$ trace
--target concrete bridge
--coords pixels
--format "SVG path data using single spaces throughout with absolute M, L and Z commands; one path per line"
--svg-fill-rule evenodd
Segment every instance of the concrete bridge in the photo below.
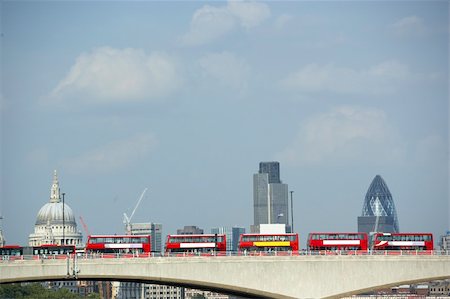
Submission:
M 59 280 L 67 279 L 129 281 L 174 285 L 213 290 L 225 293 L 234 293 L 253 298 L 338 298 L 386 287 L 450 278 L 450 255 L 378 256 L 373 255 L 353 256 L 338 255 L 334 256 L 301 256 L 257 256 L 187 257 L 111 258 L 79 258 L 75 261 L 71 259 L 55 259 L 0 261 L 0 283 Z M 71 275 L 77 272 L 75 277 L 67 277 L 68 271 Z

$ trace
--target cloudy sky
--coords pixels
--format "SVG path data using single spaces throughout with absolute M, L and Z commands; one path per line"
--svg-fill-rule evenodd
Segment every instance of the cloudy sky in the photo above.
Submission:
M 366 191 L 377 173 L 384 178 L 394 198 L 402 231 L 430 231 L 439 236 L 449 229 L 449 48 L 449 5 L 447 1 L 355 2 L 296 1 L 264 2 L 159 2 L 153 1 L 109 2 L 1 1 L 1 203 L 2 227 L 8 243 L 26 244 L 40 207 L 49 201 L 53 170 L 58 170 L 61 188 L 78 221 L 81 215 L 92 233 L 122 233 L 123 212 L 130 214 L 143 190 L 149 188 L 132 220 L 139 222 L 149 221 L 162 223 L 166 235 L 185 225 L 196 225 L 208 231 L 215 226 L 249 226 L 253 220 L 252 175 L 257 172 L 259 161 L 281 161 L 281 179 L 294 193 L 295 228 L 302 236 L 303 247 L 307 233 L 313 231 L 355 231 Z

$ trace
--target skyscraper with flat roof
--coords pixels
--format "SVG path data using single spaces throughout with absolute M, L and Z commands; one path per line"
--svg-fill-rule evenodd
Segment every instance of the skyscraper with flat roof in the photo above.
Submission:
M 254 223 L 251 227 L 251 232 L 259 232 L 259 224 L 273 224 L 277 223 L 286 225 L 287 230 L 290 231 L 290 228 L 288 220 L 288 184 L 283 184 L 280 178 L 280 167 L 279 162 L 272 161 L 274 162 L 261 162 L 259 165 L 259 172 L 253 175 L 253 187 Z
M 369 187 L 365 197 L 362 211 L 362 215 L 358 219 L 358 231 L 370 233 L 373 232 L 399 232 L 399 226 L 397 214 L 392 196 L 386 183 L 380 175 L 376 175 Z
M 162 248 L 162 224 L 156 223 L 132 223 L 131 226 L 131 234 L 134 235 L 151 235 L 151 248 L 152 252 L 161 252 Z
M 274 162 L 260 162 L 259 167 L 259 172 L 260 174 L 264 173 L 268 174 L 269 183 L 281 183 L 280 176 L 280 166 L 279 162 L 272 161 Z

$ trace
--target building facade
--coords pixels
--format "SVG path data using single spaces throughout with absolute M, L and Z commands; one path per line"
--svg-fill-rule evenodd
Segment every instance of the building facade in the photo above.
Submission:
M 50 202 L 46 203 L 38 212 L 33 233 L 29 234 L 29 246 L 38 246 L 44 244 L 65 244 L 78 246 L 82 244 L 82 235 L 80 231 L 78 231 L 73 211 L 66 203 L 61 202 L 59 183 L 56 170 L 55 169 L 50 194 Z
M 198 234 L 203 234 L 204 232 L 204 230 L 199 228 L 200 227 L 194 226 L 184 226 L 184 228 L 182 229 L 177 229 L 177 233 L 178 235 L 189 234 L 193 235 Z
M 399 226 L 397 214 L 393 198 L 390 191 L 382 177 L 380 175 L 376 175 L 370 185 L 366 194 L 361 215 L 358 219 L 358 232 L 364 232 L 368 233 L 377 232 L 386 232 L 392 233 L 399 232 Z
M 177 295 L 180 291 L 180 288 L 160 285 L 146 284 L 134 282 L 119 282 L 117 286 L 117 299 L 140 299 L 159 298 L 163 299 L 176 298 L 181 298 Z M 133 235 L 151 235 L 151 251 L 155 253 L 161 253 L 162 247 L 162 225 L 158 223 L 130 223 L 128 227 L 129 231 Z
M 450 296 L 450 280 L 443 280 L 439 281 L 435 281 L 430 283 L 430 290 L 429 294 L 432 296 Z
M 258 233 L 260 224 L 285 224 L 288 231 L 290 231 L 289 219 L 288 196 L 288 184 L 283 184 L 280 178 L 280 169 L 279 162 L 261 162 L 259 165 L 259 172 L 253 175 L 253 195 L 254 217 L 254 221 L 251 227 L 251 232 Z
M 450 251 L 450 231 L 448 231 L 447 230 L 446 235 L 442 235 L 439 242 L 439 246 L 441 250 L 443 250 Z
M 0 223 L 0 247 L 5 245 L 6 243 L 5 237 L 4 237 L 1 225 L 1 221 Z M 0 222 L 2 218 L 0 215 Z
M 131 228 L 131 234 L 134 235 L 150 235 L 151 237 L 151 248 L 152 252 L 161 252 L 162 250 L 162 224 L 156 223 L 132 223 L 130 224 Z
M 245 228 L 241 227 L 219 227 L 215 228 L 212 228 L 211 231 L 212 234 L 224 234 L 226 235 L 227 247 L 227 251 L 238 251 L 238 248 L 240 235 L 245 233 Z

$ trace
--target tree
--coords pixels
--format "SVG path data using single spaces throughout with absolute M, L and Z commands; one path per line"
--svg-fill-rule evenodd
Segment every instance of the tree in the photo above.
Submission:
M 56 290 L 44 288 L 41 284 L 37 283 L 25 284 L 16 283 L 18 284 L 8 284 L 0 285 L 0 299 L 78 299 L 82 298 L 77 294 L 71 293 L 67 288 L 63 288 Z M 101 298 L 97 293 L 92 295 L 88 296 L 88 298 L 95 299 Z

